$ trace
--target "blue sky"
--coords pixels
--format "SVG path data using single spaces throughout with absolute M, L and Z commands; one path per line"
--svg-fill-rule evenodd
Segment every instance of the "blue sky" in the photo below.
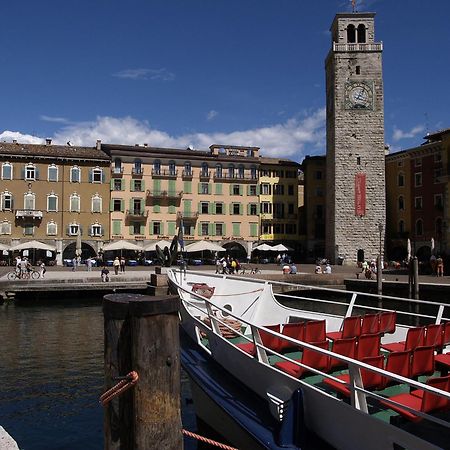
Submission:
M 210 144 L 260 145 L 265 156 L 284 156 L 300 162 L 305 154 L 325 154 L 325 82 L 324 61 L 331 45 L 329 28 L 336 13 L 351 11 L 351 0 L 174 0 L 21 0 L 14 2 L 3 2 L 0 32 L 1 84 L 0 140 L 38 143 L 49 136 L 59 143 L 93 146 L 97 138 L 107 143 L 126 144 L 147 143 L 154 146 L 207 148 Z M 383 67 L 385 90 L 385 141 L 394 151 L 419 145 L 426 133 L 450 127 L 450 55 L 450 2 L 446 0 L 427 2 L 420 0 L 362 0 L 357 2 L 357 10 L 376 12 L 376 40 L 384 42 Z

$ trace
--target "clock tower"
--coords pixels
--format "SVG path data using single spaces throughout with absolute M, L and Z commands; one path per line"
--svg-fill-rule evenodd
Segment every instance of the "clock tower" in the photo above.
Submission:
M 336 15 L 331 27 L 332 47 L 326 59 L 327 135 L 326 172 L 327 176 L 326 243 L 326 257 L 335 263 L 340 259 L 346 264 L 354 265 L 358 261 L 376 258 L 384 246 L 385 218 L 385 165 L 384 120 L 382 66 L 382 43 L 374 40 L 374 13 L 344 13 Z

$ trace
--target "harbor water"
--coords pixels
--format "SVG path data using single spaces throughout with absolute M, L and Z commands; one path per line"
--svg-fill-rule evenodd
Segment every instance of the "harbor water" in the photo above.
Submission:
M 103 410 L 98 401 L 103 389 L 103 318 L 100 300 L 88 299 L 82 303 L 59 302 L 46 305 L 4 305 L 0 307 L 0 423 L 17 442 L 21 450 L 38 449 L 46 450 L 67 449 L 101 449 L 103 445 Z M 182 415 L 184 428 L 195 431 L 195 416 L 189 401 L 189 384 L 182 373 Z M 197 449 L 194 441 L 185 439 L 185 449 Z

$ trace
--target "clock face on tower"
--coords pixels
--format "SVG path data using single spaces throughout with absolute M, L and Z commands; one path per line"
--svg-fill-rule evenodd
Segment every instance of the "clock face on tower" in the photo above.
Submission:
M 345 94 L 345 109 L 360 109 L 365 110 L 373 108 L 373 89 L 371 85 L 366 82 L 356 81 L 358 82 L 350 82 L 346 83 Z

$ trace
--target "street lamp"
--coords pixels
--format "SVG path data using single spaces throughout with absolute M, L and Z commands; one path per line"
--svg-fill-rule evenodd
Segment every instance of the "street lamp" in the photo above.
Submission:
M 382 240 L 383 224 L 381 223 L 378 224 L 379 236 L 379 253 L 380 261 L 381 263 L 382 253 L 383 253 L 382 248 Z

